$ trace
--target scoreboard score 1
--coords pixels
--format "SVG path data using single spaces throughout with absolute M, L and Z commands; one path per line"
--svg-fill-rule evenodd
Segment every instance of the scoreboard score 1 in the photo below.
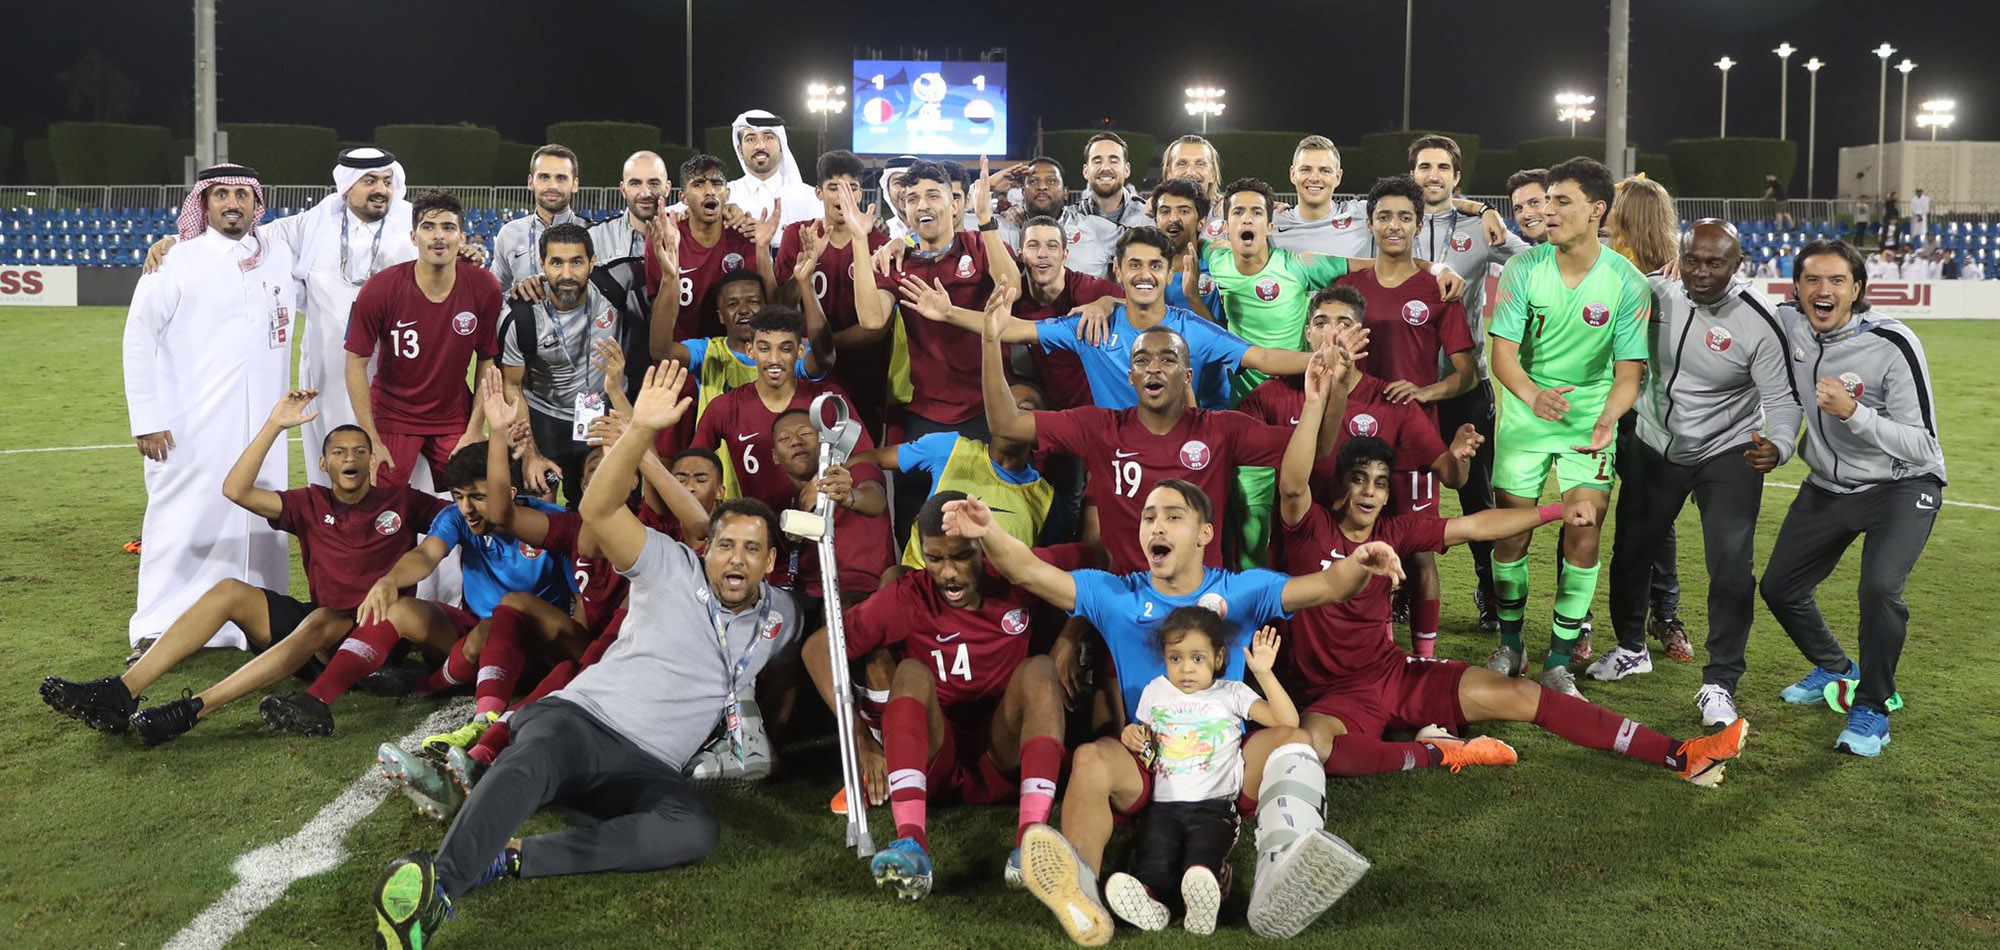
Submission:
M 854 152 L 866 155 L 917 154 L 931 156 L 1005 155 L 1007 147 L 1005 62 L 888 61 L 855 60 L 851 90 Z

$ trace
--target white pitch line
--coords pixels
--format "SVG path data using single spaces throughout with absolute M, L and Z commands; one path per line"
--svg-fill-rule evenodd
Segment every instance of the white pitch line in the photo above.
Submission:
M 281 898 L 292 882 L 337 868 L 347 856 L 341 842 L 345 835 L 382 804 L 394 792 L 372 764 L 368 770 L 292 836 L 241 855 L 231 866 L 239 881 L 162 946 L 164 950 L 216 950 L 227 944 L 261 913 Z M 472 701 L 463 697 L 434 712 L 398 742 L 406 748 L 469 717 Z
M 121 449 L 136 449 L 134 442 L 123 442 L 108 444 L 9 449 L 0 450 L 0 455 L 104 450 Z M 297 443 L 300 439 L 289 437 L 284 440 L 288 445 Z
M 1966 507 L 1979 510 L 2000 512 L 2000 506 L 1946 499 L 1942 503 L 1948 506 Z M 1767 481 L 1764 483 L 1768 487 L 1798 490 L 1801 486 L 1796 484 Z

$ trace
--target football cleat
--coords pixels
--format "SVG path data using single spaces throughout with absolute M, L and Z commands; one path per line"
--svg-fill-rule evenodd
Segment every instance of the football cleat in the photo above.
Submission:
M 1694 660 L 1693 651 L 1682 621 L 1675 615 L 1663 619 L 1655 618 L 1649 622 L 1649 632 L 1661 642 L 1668 658 L 1676 662 L 1688 662 Z
M 1817 667 L 1813 668 L 1807 675 L 1781 692 L 1781 699 L 1787 703 L 1809 705 L 1824 701 L 1826 688 L 1841 680 L 1858 683 L 1859 674 L 1858 667 L 1850 662 L 1848 672 L 1843 674 L 1832 673 Z
M 40 693 L 46 703 L 60 713 L 80 720 L 93 728 L 107 733 L 122 734 L 129 728 L 130 720 L 142 697 L 133 697 L 121 678 L 113 676 L 79 683 L 48 676 L 41 684 Z
M 1676 774 L 1699 787 L 1714 787 L 1723 781 L 1725 763 L 1739 754 L 1747 738 L 1748 727 L 1747 720 L 1739 718 L 1718 732 L 1682 742 L 1677 751 L 1684 758 L 1682 767 Z
M 308 693 L 301 692 L 283 696 L 275 695 L 266 696 L 259 704 L 259 714 L 268 727 L 280 731 L 309 736 L 331 736 L 334 732 L 334 721 L 327 704 Z
M 933 881 L 932 862 L 923 845 L 914 838 L 906 836 L 898 839 L 873 855 L 870 864 L 870 870 L 878 887 L 889 886 L 895 890 L 898 897 L 915 901 L 927 896 L 931 890 Z
M 1519 676 L 1525 666 L 1525 656 L 1524 651 L 1511 648 L 1503 644 L 1496 648 L 1489 656 L 1484 665 L 1487 669 L 1507 677 Z
M 1518 762 L 1518 755 L 1512 747 L 1500 740 L 1489 736 L 1478 736 L 1468 739 L 1455 736 L 1437 725 L 1429 725 L 1415 735 L 1416 741 L 1437 748 L 1441 754 L 1441 764 L 1455 774 L 1466 766 L 1512 766 Z
M 451 748 L 468 748 L 477 742 L 490 726 L 499 719 L 499 713 L 490 712 L 476 715 L 464 725 L 455 730 L 426 737 L 419 746 L 425 755 L 441 762 Z
M 1618 645 L 1611 651 L 1599 657 L 1586 668 L 1586 675 L 1596 680 L 1608 682 L 1620 680 L 1628 676 L 1649 673 L 1653 670 L 1649 650 L 1632 651 Z
M 464 802 L 464 797 L 447 773 L 436 763 L 406 751 L 391 742 L 378 746 L 377 759 L 381 775 L 389 784 L 409 798 L 418 814 L 440 821 L 448 821 Z
M 131 716 L 131 724 L 147 745 L 156 745 L 170 740 L 191 730 L 198 723 L 203 701 L 195 697 L 191 690 L 183 690 L 183 697 L 164 704 L 140 710 Z
M 451 901 L 442 893 L 431 856 L 426 852 L 416 851 L 394 861 L 379 884 L 373 903 L 377 925 L 375 946 L 392 950 L 423 950 L 431 945 L 431 939 L 444 922 L 452 918 Z
M 1556 666 L 1545 669 L 1535 680 L 1546 688 L 1577 698 L 1583 698 L 1576 684 L 1575 677 L 1566 666 Z

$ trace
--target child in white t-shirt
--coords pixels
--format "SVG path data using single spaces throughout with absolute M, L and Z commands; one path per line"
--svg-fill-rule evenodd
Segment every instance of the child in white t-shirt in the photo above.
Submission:
M 1122 739 L 1149 770 L 1153 787 L 1132 861 L 1132 873 L 1113 873 L 1104 885 L 1108 905 L 1120 918 L 1143 930 L 1162 930 L 1176 911 L 1167 901 L 1185 908 L 1184 927 L 1191 932 L 1212 934 L 1227 880 L 1227 857 L 1236 840 L 1239 822 L 1235 804 L 1242 790 L 1244 771 L 1240 748 L 1246 718 L 1265 726 L 1298 726 L 1300 714 L 1272 671 L 1281 641 L 1272 627 L 1261 628 L 1244 651 L 1246 669 L 1256 677 L 1265 698 L 1240 681 L 1216 679 L 1227 663 L 1226 632 L 1220 616 L 1204 607 L 1181 607 L 1169 614 L 1157 632 L 1167 672 L 1148 683 Z

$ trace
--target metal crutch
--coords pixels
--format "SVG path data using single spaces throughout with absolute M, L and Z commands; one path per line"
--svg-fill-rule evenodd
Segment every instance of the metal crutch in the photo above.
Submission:
M 847 843 L 864 859 L 875 853 L 867 820 L 867 803 L 855 741 L 856 711 L 837 580 L 833 502 L 822 493 L 812 513 L 789 509 L 782 516 L 782 528 L 787 535 L 817 542 L 835 699 L 836 726 L 847 806 Z M 823 393 L 814 399 L 809 413 L 820 440 L 819 472 L 823 475 L 829 466 L 845 464 L 863 432 L 859 423 L 850 418 L 847 403 L 833 393 Z M 825 411 L 830 403 L 834 422 L 825 422 Z

